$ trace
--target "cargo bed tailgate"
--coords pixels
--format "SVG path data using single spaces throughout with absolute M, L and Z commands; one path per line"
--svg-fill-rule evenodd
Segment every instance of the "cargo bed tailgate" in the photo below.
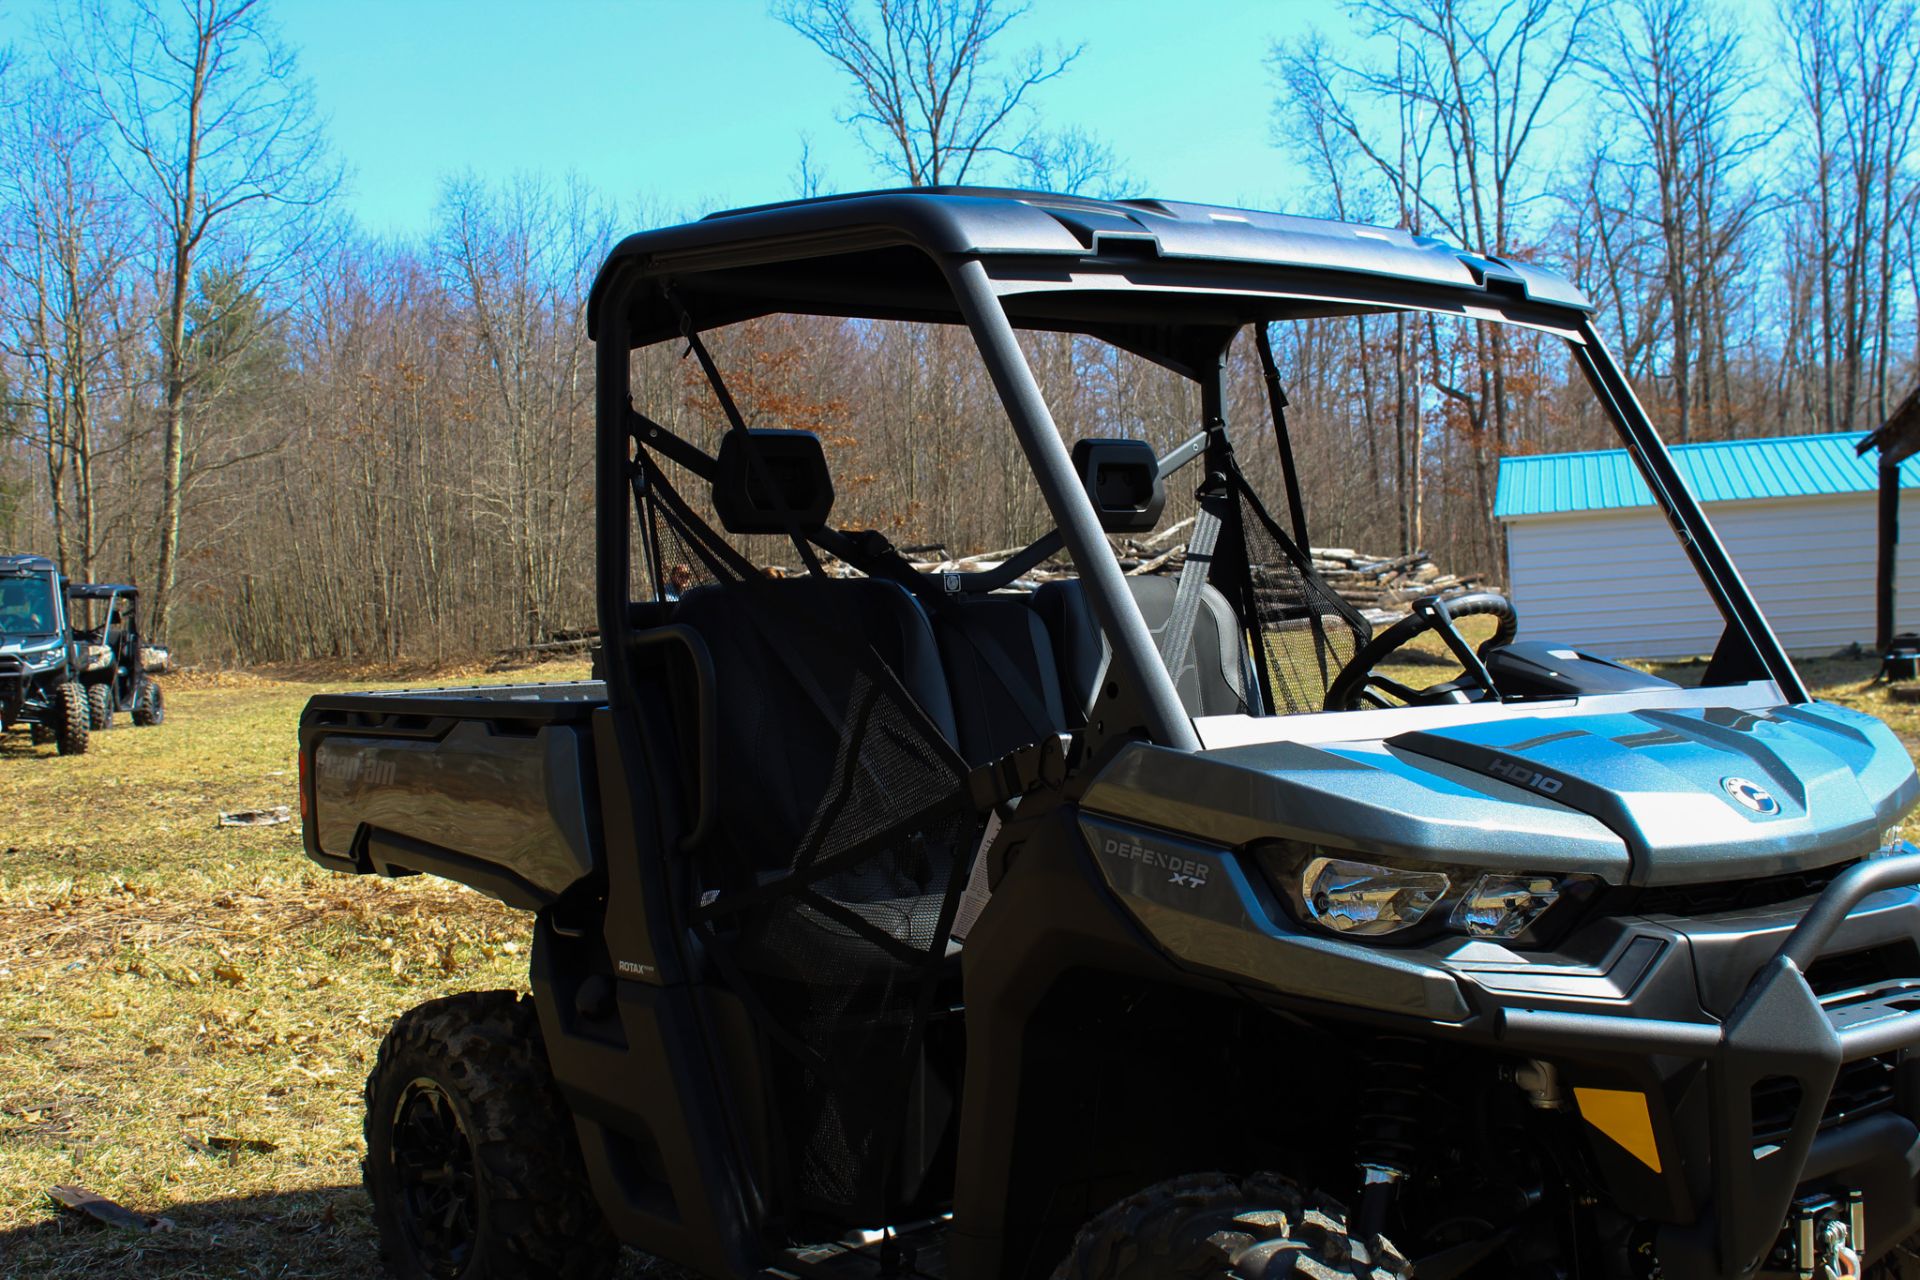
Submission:
M 428 872 L 456 880 L 518 908 L 539 909 L 593 872 L 598 859 L 592 779 L 591 714 L 606 701 L 599 681 L 316 695 L 303 711 L 300 733 L 304 835 L 308 856 L 334 870 L 393 875 Z

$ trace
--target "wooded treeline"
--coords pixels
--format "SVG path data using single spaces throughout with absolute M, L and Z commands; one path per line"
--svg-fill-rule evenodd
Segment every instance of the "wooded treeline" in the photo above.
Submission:
M 667 218 L 622 208 L 583 179 L 448 177 L 431 230 L 415 238 L 377 239 L 354 227 L 307 87 L 263 0 L 89 0 L 57 9 L 0 67 L 0 549 L 54 553 L 74 576 L 140 582 L 151 618 L 191 660 L 447 657 L 537 640 L 592 621 L 591 359 L 581 307 L 597 261 L 620 234 Z M 1670 441 L 1871 428 L 1920 373 L 1920 27 L 1912 0 L 1782 0 L 1776 8 L 1679 0 L 1349 0 L 1329 36 L 1291 32 L 1266 51 L 1273 93 L 1274 152 L 1246 157 L 1249 186 L 1286 192 L 1273 207 L 1408 228 L 1488 256 L 1539 262 L 1570 273 L 1596 300 L 1607 339 Z M 1396 554 L 1426 547 L 1451 571 L 1500 573 L 1490 508 L 1501 455 L 1611 445 L 1557 339 L 1427 317 L 1370 317 L 1275 327 L 1317 542 Z M 967 335 L 960 330 L 780 318 L 717 333 L 711 343 L 750 418 L 822 432 L 841 494 L 837 519 L 959 554 L 1024 543 L 1047 522 Z M 794 57 L 827 56 L 848 78 L 846 122 L 870 147 L 877 181 L 1002 181 L 1105 196 L 1139 193 L 1121 171 L 1126 141 L 1038 123 L 1048 83 L 1071 72 L 1079 49 L 1021 49 L 1021 8 L 995 0 L 779 0 L 769 17 L 795 30 Z M 1064 432 L 1177 440 L 1193 430 L 1196 399 L 1171 376 L 1099 345 L 1045 335 L 1027 345 Z M 670 426 L 711 441 L 721 424 L 695 365 L 664 347 L 636 356 L 636 399 Z M 1229 407 L 1258 469 L 1270 469 L 1264 387 L 1241 349 Z M 797 179 L 768 179 L 768 199 L 820 189 L 804 151 Z

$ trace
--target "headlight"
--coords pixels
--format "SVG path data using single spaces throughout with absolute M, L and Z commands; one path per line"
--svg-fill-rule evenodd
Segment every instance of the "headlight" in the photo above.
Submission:
M 1558 933 L 1599 884 L 1589 875 L 1524 872 L 1493 872 L 1463 867 L 1411 863 L 1285 841 L 1258 846 L 1255 858 L 1297 922 L 1341 936 L 1374 939 L 1413 930 L 1424 921 L 1475 938 L 1499 939 L 1523 945 L 1545 945 L 1548 924 Z
M 1544 875 L 1489 873 L 1480 877 L 1466 890 L 1453 910 L 1450 922 L 1454 928 L 1471 936 L 1507 939 L 1518 937 L 1532 927 L 1563 895 L 1563 878 Z
M 1448 893 L 1450 878 L 1440 871 L 1418 871 L 1322 855 L 1311 860 L 1301 874 L 1299 897 L 1304 915 L 1318 925 L 1338 933 L 1367 937 L 1393 934 L 1416 925 Z

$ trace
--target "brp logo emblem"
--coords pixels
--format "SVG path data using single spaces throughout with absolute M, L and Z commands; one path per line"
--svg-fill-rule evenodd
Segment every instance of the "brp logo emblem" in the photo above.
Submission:
M 1780 812 L 1780 805 L 1770 792 L 1751 781 L 1740 777 L 1726 777 L 1722 783 L 1723 789 L 1738 803 L 1751 811 L 1764 816 L 1770 816 Z

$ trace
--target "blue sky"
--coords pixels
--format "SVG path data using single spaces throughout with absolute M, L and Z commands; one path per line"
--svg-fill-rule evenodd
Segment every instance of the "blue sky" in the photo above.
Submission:
M 384 0 L 276 0 L 275 10 L 327 115 L 336 151 L 353 170 L 352 205 L 373 232 L 411 232 L 426 227 L 443 176 L 465 170 L 500 178 L 519 171 L 578 172 L 608 194 L 669 216 L 792 196 L 803 133 L 829 189 L 860 189 L 883 181 L 840 118 L 845 84 L 825 57 L 769 16 L 765 0 Z M 1323 7 L 1294 1 L 1169 5 L 1165 0 L 1041 0 L 1008 34 L 1011 46 L 1086 43 L 1071 72 L 1038 92 L 1048 127 L 1080 126 L 1112 144 L 1142 192 L 1217 202 L 1284 202 L 1289 162 L 1271 143 L 1265 52 L 1274 37 L 1300 28 Z
M 824 56 L 769 15 L 765 0 L 270 0 L 328 119 L 333 147 L 348 168 L 350 209 L 375 234 L 424 232 L 445 177 L 469 171 L 493 180 L 524 173 L 579 174 L 645 221 L 674 220 L 718 208 L 792 197 L 803 135 L 828 191 L 890 184 L 840 118 L 848 102 L 845 78 Z M 1318 26 L 1339 44 L 1349 42 L 1336 6 L 1322 0 L 1031 0 L 1031 11 L 1006 34 L 1006 48 L 1084 44 L 1084 53 L 1066 75 L 1034 92 L 1043 127 L 1084 129 L 1114 149 L 1136 194 L 1304 211 L 1318 205 L 1286 152 L 1274 146 L 1267 54 L 1273 43 Z M 28 37 L 35 19 L 63 0 L 0 0 L 0 41 Z M 1770 0 L 1723 0 L 1727 9 L 1758 22 Z

